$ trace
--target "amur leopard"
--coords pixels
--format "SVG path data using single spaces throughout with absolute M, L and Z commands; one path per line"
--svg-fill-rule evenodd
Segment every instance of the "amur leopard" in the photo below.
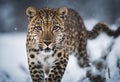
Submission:
M 78 61 L 78 65 L 82 67 L 86 67 L 89 66 L 89 58 L 86 50 L 87 40 L 87 39 L 91 39 L 95 38 L 102 32 L 104 32 L 111 36 L 116 37 L 120 34 L 120 27 L 118 30 L 114 31 L 111 30 L 106 24 L 102 23 L 98 23 L 94 26 L 92 31 L 88 31 L 85 26 L 83 20 L 79 14 L 79 13 L 72 9 L 64 7 L 58 8 L 45 8 L 39 9 L 32 7 L 28 7 L 26 10 L 26 15 L 27 13 L 28 20 L 27 39 L 26 43 L 27 53 L 29 68 L 32 79 L 33 82 L 60 82 L 64 73 L 69 59 L 69 55 L 73 53 L 75 53 L 75 55 Z

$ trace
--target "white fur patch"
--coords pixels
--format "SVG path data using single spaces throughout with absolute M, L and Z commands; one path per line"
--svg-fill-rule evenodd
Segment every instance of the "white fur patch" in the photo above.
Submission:
M 51 55 L 55 52 L 51 50 L 46 52 L 45 50 L 41 51 L 40 50 L 40 54 L 47 56 L 47 55 Z

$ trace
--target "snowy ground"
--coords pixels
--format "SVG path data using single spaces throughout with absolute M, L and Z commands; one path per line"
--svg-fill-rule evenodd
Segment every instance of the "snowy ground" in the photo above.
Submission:
M 14 33 L 10 33 L 12 34 L 0 34 L 0 82 L 31 82 L 31 81 L 28 69 L 27 60 L 25 44 L 26 39 L 26 35 L 23 33 L 18 33 L 20 34 Z M 110 69 L 110 73 L 111 77 L 109 80 L 108 76 L 108 74 L 109 73 L 105 72 L 106 74 L 107 82 L 120 82 L 120 69 L 117 68 L 117 63 L 116 65 L 117 59 L 120 59 L 120 37 L 113 39 L 112 37 L 108 37 L 107 35 L 103 33 L 94 40 L 88 40 L 87 51 L 88 49 L 88 54 L 90 55 L 90 59 L 92 62 L 99 59 L 103 54 L 103 52 L 108 54 L 107 61 L 107 63 Z M 89 82 L 89 80 L 88 79 L 84 79 L 85 77 L 86 69 L 79 68 L 79 67 L 76 62 L 78 62 L 77 61 L 74 56 L 71 56 L 66 70 L 64 76 L 62 80 L 62 82 Z M 87 27 L 88 30 L 91 30 L 92 28 L 98 21 L 94 20 L 90 19 L 92 20 L 86 20 L 85 23 Z M 108 50 L 112 43 L 113 43 L 112 48 L 112 49 L 109 53 Z M 112 28 L 116 29 L 114 25 L 110 27 Z

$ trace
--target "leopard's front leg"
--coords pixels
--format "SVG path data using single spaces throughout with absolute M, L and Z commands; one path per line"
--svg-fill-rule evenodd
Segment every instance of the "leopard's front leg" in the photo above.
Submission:
M 44 82 L 45 80 L 45 78 L 42 64 L 41 63 L 38 59 L 37 61 L 37 57 L 39 50 L 40 49 L 29 49 L 27 50 L 28 60 L 29 68 L 31 76 L 33 82 Z
M 68 54 L 66 54 L 64 50 L 62 50 L 60 51 L 55 53 L 54 56 L 56 60 L 55 60 L 53 65 L 52 68 L 51 68 L 47 78 L 46 79 L 45 78 L 46 82 L 60 82 L 62 78 L 66 68 L 68 61 Z

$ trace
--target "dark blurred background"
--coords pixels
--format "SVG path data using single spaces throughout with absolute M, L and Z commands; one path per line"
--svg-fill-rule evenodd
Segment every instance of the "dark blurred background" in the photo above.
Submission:
M 89 19 L 97 19 L 97 20 L 105 22 L 109 24 L 113 24 L 120 25 L 120 0 L 0 0 L 0 33 L 15 32 L 25 32 L 27 28 L 27 18 L 25 14 L 26 8 L 29 6 L 33 6 L 38 8 L 49 7 L 53 7 L 57 8 L 62 6 L 66 6 L 67 7 L 72 8 L 78 11 L 83 18 L 84 20 Z

